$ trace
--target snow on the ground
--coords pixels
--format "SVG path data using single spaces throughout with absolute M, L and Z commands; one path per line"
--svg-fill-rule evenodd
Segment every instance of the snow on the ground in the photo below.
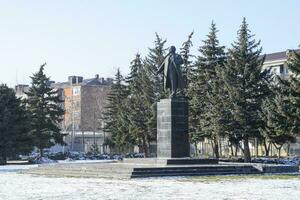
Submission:
M 213 182 L 200 182 L 199 180 L 182 178 L 168 178 L 146 179 L 116 180 L 87 178 L 54 178 L 39 176 L 38 177 L 25 174 L 9 173 L 0 173 L 0 199 L 7 200 L 38 200 L 36 199 L 50 200 L 54 199 L 59 200 L 79 200 L 120 199 L 124 200 L 145 199 L 157 200 L 166 199 L 199 199 L 212 200 L 223 199 L 243 200 L 252 199 L 265 199 L 280 200 L 299 199 L 300 193 L 300 179 L 289 179 L 285 180 L 277 179 L 252 179 L 225 180 Z
M 105 163 L 118 162 L 115 160 L 70 160 L 66 159 L 68 160 L 58 160 L 58 163 Z
M 30 164 L 26 165 L 0 165 L 0 172 L 13 172 L 29 169 L 34 167 L 38 167 L 38 165 L 37 164 L 31 165 L 33 164 L 29 165 Z M 1 177 L 2 175 L 3 174 L 0 174 Z M 1 195 L 0 198 L 1 200 Z M 1 181 L 1 178 L 0 179 Z M 0 183 L 1 185 L 1 182 Z

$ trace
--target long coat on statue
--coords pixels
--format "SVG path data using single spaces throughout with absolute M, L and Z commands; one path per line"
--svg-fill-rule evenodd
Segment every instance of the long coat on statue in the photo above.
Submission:
M 181 71 L 181 69 L 180 65 L 183 64 L 183 60 L 180 55 L 173 53 L 169 53 L 171 54 L 167 55 L 164 61 L 160 66 L 158 70 L 158 73 L 161 73 L 164 69 L 164 87 L 165 89 L 170 88 L 172 91 L 172 80 L 173 82 L 173 87 L 175 87 L 175 89 L 182 88 L 184 88 L 184 83 Z

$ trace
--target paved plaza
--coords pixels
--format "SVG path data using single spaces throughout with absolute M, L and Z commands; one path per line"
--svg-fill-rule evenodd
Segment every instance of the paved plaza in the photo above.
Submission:
M 149 199 L 153 200 L 164 199 L 222 199 L 271 199 L 275 200 L 288 199 L 298 199 L 300 195 L 300 177 L 296 176 L 286 179 L 273 179 L 259 177 L 255 178 L 255 176 L 238 178 L 234 177 L 224 177 L 218 180 L 213 179 L 189 178 L 184 178 L 180 177 L 174 178 L 151 178 L 143 179 L 121 180 L 100 179 L 92 178 L 66 178 L 38 176 L 34 176 L 26 174 L 20 174 L 16 172 L 0 172 L 0 200 L 36 200 L 40 199 L 47 200 L 75 200 L 88 199 L 92 200 L 107 199 Z

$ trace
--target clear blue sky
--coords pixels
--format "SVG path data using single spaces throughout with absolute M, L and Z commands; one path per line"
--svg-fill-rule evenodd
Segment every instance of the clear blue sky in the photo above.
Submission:
M 0 0 L 0 83 L 7 83 L 10 87 L 18 83 L 30 83 L 29 76 L 38 70 L 40 64 L 47 61 L 46 73 L 54 80 L 58 82 L 65 81 L 69 75 L 81 75 L 87 78 L 92 77 L 97 73 L 105 77 L 114 75 L 118 66 L 124 74 L 128 72 L 128 65 L 138 51 L 144 56 L 147 52 L 147 47 L 152 47 L 156 32 L 168 40 L 168 45 L 175 45 L 179 47 L 191 31 L 195 30 L 193 51 L 196 52 L 208 32 L 208 28 L 212 20 L 216 22 L 219 32 L 219 41 L 228 47 L 236 39 L 236 32 L 240 25 L 243 17 L 246 17 L 253 34 L 262 41 L 263 51 L 267 53 L 281 51 L 290 48 L 296 48 L 300 43 L 300 0 L 294 0 L 206 0 L 128 0 L 42 0 L 16 0 L 12 1 Z

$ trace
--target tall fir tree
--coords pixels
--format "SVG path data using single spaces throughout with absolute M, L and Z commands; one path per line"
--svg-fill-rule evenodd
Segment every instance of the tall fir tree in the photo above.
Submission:
M 126 126 L 126 120 L 127 120 L 125 116 L 126 112 L 125 100 L 128 94 L 128 90 L 124 84 L 124 79 L 119 69 L 118 69 L 116 74 L 115 76 L 114 83 L 111 87 L 111 90 L 107 98 L 108 104 L 106 107 L 104 115 L 105 126 L 104 129 L 107 132 L 111 134 L 111 140 L 115 146 L 119 148 L 120 152 L 123 147 L 130 145 L 129 133 L 128 126 Z
M 159 99 L 167 97 L 167 93 L 164 89 L 163 84 L 163 78 L 164 80 L 163 74 L 157 75 L 156 72 L 158 68 L 164 60 L 166 52 L 165 44 L 167 40 L 163 40 L 156 32 L 156 39 L 153 44 L 155 44 L 153 48 L 149 48 L 149 52 L 144 61 L 143 62 L 143 73 L 141 73 L 140 82 L 144 92 L 143 93 L 144 102 L 147 107 L 146 111 L 150 112 L 145 113 L 147 118 L 147 129 L 149 141 L 156 141 L 156 129 L 157 125 L 156 110 L 156 104 Z
M 269 98 L 263 102 L 262 107 L 262 114 L 261 114 L 265 123 L 265 124 L 262 129 L 261 127 L 261 132 L 268 142 L 272 143 L 278 151 L 278 157 L 280 157 L 281 153 L 282 146 L 287 143 L 292 142 L 292 143 L 296 141 L 296 135 L 292 132 L 291 131 L 293 125 L 292 125 L 291 121 L 287 120 L 283 114 L 282 113 L 282 108 L 288 108 L 288 106 L 285 101 L 283 96 L 279 93 L 274 96 Z M 268 151 L 267 149 L 266 152 Z
M 33 143 L 32 138 L 30 134 L 29 117 L 25 110 L 25 106 L 24 105 L 19 98 L 16 98 L 14 90 L 10 88 L 3 84 L 1 84 L 0 87 L 0 164 L 6 164 L 7 158 L 11 157 L 15 157 L 17 154 L 26 153 L 30 152 L 33 148 Z
M 156 97 L 156 101 L 167 96 L 166 92 L 164 91 L 163 84 L 163 78 L 164 80 L 163 74 L 157 75 L 155 73 L 158 69 L 158 68 L 164 60 L 166 52 L 166 50 L 165 46 L 166 40 L 163 40 L 156 32 L 156 39 L 154 42 L 154 46 L 153 48 L 149 48 L 149 53 L 145 59 L 145 70 L 150 79 L 153 83 L 152 84 L 154 88 L 154 92 Z
M 182 73 L 183 79 L 185 83 L 185 90 L 188 86 L 188 79 L 192 66 L 191 56 L 192 58 L 193 56 L 190 51 L 191 51 L 191 47 L 193 46 L 192 39 L 192 37 L 194 33 L 194 31 L 193 31 L 188 35 L 188 39 L 183 43 L 181 49 L 180 47 L 181 52 L 180 53 L 184 61 L 184 63 L 182 69 Z M 186 91 L 183 92 L 186 93 Z
M 223 104 L 222 98 L 224 98 L 224 92 L 221 86 L 222 84 L 220 76 L 219 78 L 220 71 L 224 66 L 225 57 L 224 46 L 220 46 L 217 37 L 217 31 L 215 23 L 212 22 L 209 33 L 206 40 L 203 41 L 204 44 L 198 49 L 201 55 L 197 57 L 193 70 L 190 76 L 190 83 L 188 91 L 188 94 L 190 98 L 190 121 L 193 128 L 192 139 L 195 141 L 205 137 L 213 140 L 214 154 L 218 159 L 219 155 L 218 139 L 220 135 L 224 130 L 224 126 L 222 126 L 221 120 L 225 111 Z
M 262 116 L 264 117 L 265 125 L 261 130 L 265 137 L 277 148 L 279 153 L 278 155 L 280 158 L 280 151 L 283 145 L 287 143 L 292 143 L 296 141 L 296 136 L 300 134 L 300 54 L 293 50 L 291 50 L 288 55 L 286 66 L 289 70 L 291 74 L 288 79 L 281 78 L 280 76 L 277 76 L 277 81 L 273 86 L 273 91 L 274 95 L 266 100 L 262 108 Z
M 262 66 L 265 58 L 260 56 L 262 49 L 260 46 L 260 41 L 256 42 L 251 34 L 245 19 L 244 18 L 238 34 L 237 41 L 233 43 L 231 48 L 228 51 L 228 55 L 224 70 L 222 71 L 225 85 L 225 89 L 228 94 L 228 102 L 226 102 L 230 109 L 233 119 L 231 123 L 233 129 L 231 133 L 232 133 L 243 139 L 241 145 L 244 155 L 244 162 L 251 162 L 251 156 L 249 146 L 249 139 L 255 137 L 260 134 L 258 129 L 262 127 L 263 120 L 260 116 L 262 102 L 270 93 L 269 84 L 270 76 L 267 70 L 263 70 Z
M 27 110 L 29 111 L 31 120 L 31 127 L 35 145 L 39 150 L 42 157 L 44 148 L 49 148 L 54 145 L 57 144 L 65 145 L 65 142 L 63 140 L 64 134 L 61 134 L 60 123 L 63 119 L 64 111 L 61 106 L 62 101 L 59 97 L 58 91 L 50 87 L 50 79 L 44 73 L 45 64 L 41 65 L 39 71 L 31 77 L 32 81 L 31 86 L 28 92 L 26 93 L 28 97 L 27 101 Z
M 130 95 L 129 93 L 127 104 L 128 103 L 127 107 L 130 108 L 128 114 L 129 122 L 130 120 L 129 126 L 130 132 L 136 140 L 136 144 L 140 147 L 144 153 L 147 158 L 150 152 L 149 153 L 150 142 L 154 140 L 153 135 L 152 126 L 151 122 L 153 121 L 153 111 L 152 107 L 154 102 L 154 93 L 150 78 L 147 74 L 142 60 L 141 59 L 139 54 L 137 54 L 135 59 L 131 63 L 131 71 L 127 79 L 129 91 Z
M 128 88 L 133 94 L 133 90 L 135 90 L 138 86 L 138 78 L 139 74 L 143 67 L 141 57 L 139 53 L 137 53 L 135 57 L 131 62 L 130 68 L 130 72 L 128 76 L 126 78 L 126 83 L 128 84 Z
M 294 50 L 291 50 L 288 54 L 287 67 L 290 72 L 290 75 L 288 79 L 283 79 L 279 78 L 280 82 L 280 85 L 282 89 L 282 93 L 287 104 L 285 108 L 283 103 L 281 107 L 278 107 L 280 111 L 286 119 L 287 120 L 291 123 L 290 132 L 292 134 L 294 134 L 299 135 L 300 133 L 300 53 L 298 53 Z

